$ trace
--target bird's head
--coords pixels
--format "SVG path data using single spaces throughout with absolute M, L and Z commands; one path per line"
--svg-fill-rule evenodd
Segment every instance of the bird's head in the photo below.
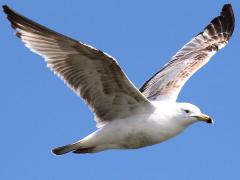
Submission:
M 204 122 L 213 124 L 214 123 L 211 117 L 207 115 L 202 113 L 198 107 L 189 103 L 177 103 L 177 112 L 183 122 L 189 124 L 199 121 L 203 121 Z

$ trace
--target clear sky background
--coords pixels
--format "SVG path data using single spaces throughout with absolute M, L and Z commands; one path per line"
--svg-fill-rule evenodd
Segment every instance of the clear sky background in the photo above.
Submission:
M 196 1 L 142 1 L 114 0 L 62 1 L 50 0 L 32 1 L 0 0 L 1 4 L 6 4 L 28 17 L 59 32 L 72 37 L 102 50 L 115 57 L 129 78 L 139 87 L 153 74 L 163 66 L 184 44 L 201 31 L 214 17 L 219 15 L 223 4 L 231 2 L 235 13 L 236 22 L 235 31 L 229 44 L 215 55 L 209 63 L 189 80 L 183 89 L 178 100 L 193 103 L 200 107 L 203 112 L 212 116 L 215 120 L 215 124 L 196 123 L 179 136 L 161 144 L 136 150 L 111 150 L 95 154 L 80 155 L 72 154 L 61 156 L 55 156 L 51 154 L 50 150 L 55 147 L 73 142 L 82 138 L 96 129 L 92 114 L 85 104 L 55 76 L 47 68 L 42 58 L 28 50 L 14 35 L 4 14 L 0 12 L 0 48 L 1 54 L 0 87 L 0 180 L 7 180 L 84 180 L 113 180 L 134 179 L 143 180 L 147 179 L 220 180 L 240 178 L 240 108 L 239 104 L 240 96 L 240 23 L 240 0 Z

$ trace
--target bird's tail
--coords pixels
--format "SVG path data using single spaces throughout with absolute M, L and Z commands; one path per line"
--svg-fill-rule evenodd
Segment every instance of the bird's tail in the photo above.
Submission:
M 52 153 L 56 155 L 61 155 L 71 152 L 79 154 L 82 153 L 80 154 L 85 153 L 92 153 L 96 151 L 94 151 L 95 147 L 84 147 L 81 145 L 81 141 L 79 142 L 75 142 L 77 143 L 70 144 L 63 146 L 52 149 Z
M 95 136 L 94 136 L 96 132 L 93 132 L 93 133 L 82 139 L 74 143 L 59 147 L 56 148 L 52 150 L 52 153 L 56 155 L 63 155 L 63 154 L 71 152 L 79 154 L 86 153 L 92 153 L 101 151 L 105 149 L 106 148 L 103 148 L 99 147 L 95 140 Z
M 63 146 L 52 149 L 52 153 L 56 155 L 60 155 L 76 150 L 79 146 L 79 144 L 77 143 L 72 143 L 74 144 L 70 144 Z

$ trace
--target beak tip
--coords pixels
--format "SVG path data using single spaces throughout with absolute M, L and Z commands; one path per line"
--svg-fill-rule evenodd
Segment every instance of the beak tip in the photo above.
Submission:
M 210 124 L 214 124 L 214 122 L 212 118 L 207 115 L 204 114 L 197 116 L 191 116 L 194 117 L 200 120 L 201 121 L 203 121 Z

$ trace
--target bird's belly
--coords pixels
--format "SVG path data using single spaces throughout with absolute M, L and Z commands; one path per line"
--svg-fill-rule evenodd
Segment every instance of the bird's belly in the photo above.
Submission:
M 140 148 L 146 146 L 154 145 L 169 139 L 170 138 L 178 134 L 181 131 L 171 131 L 173 130 L 167 131 L 167 129 L 161 130 L 162 129 L 156 130 L 156 125 L 154 128 L 136 129 L 134 129 L 126 135 L 123 139 L 122 144 L 123 148 Z
M 107 142 L 116 148 L 130 149 L 139 148 L 141 147 L 153 145 L 159 143 L 168 139 L 176 135 L 180 132 L 181 132 L 181 129 L 176 128 L 171 125 L 169 125 L 166 123 L 159 123 L 155 121 L 143 120 L 127 120 L 125 123 L 122 119 L 119 123 L 115 121 L 109 128 L 106 133 L 108 133 L 112 135 L 108 136 L 108 140 L 104 138 L 105 139 L 105 143 Z

